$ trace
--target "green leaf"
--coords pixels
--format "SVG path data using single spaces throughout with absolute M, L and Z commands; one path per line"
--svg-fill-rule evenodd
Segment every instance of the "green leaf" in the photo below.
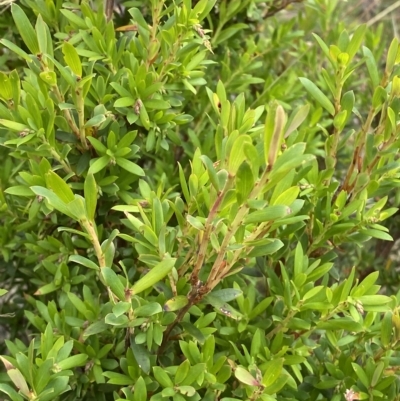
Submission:
M 6 371 L 11 380 L 20 392 L 27 397 L 30 397 L 30 392 L 26 381 L 20 370 L 16 369 L 10 369 Z
M 337 379 L 329 378 L 322 377 L 320 378 L 324 380 L 316 384 L 315 387 L 318 389 L 330 389 L 335 387 L 341 382 Z
M 146 99 L 148 100 L 144 100 L 143 103 L 145 105 L 146 109 L 165 110 L 170 109 L 171 107 L 170 103 L 164 100 L 158 99 Z
M 36 195 L 46 198 L 50 205 L 62 213 L 63 213 L 72 218 L 75 220 L 76 218 L 69 210 L 66 204 L 53 192 L 52 191 L 42 187 L 36 186 L 32 186 L 31 189 Z
M 153 368 L 154 376 L 155 378 L 158 382 L 163 388 L 174 387 L 174 385 L 171 379 L 167 373 L 164 369 L 158 366 L 154 366 Z
M 140 108 L 139 117 L 142 124 L 144 128 L 148 131 L 149 131 L 151 126 L 148 114 L 146 108 L 142 102 L 140 102 Z
M 275 239 L 270 242 L 264 245 L 257 245 L 256 241 L 255 241 L 251 244 L 254 248 L 249 252 L 248 256 L 251 257 L 256 257 L 268 255 L 276 252 L 284 246 L 284 244 L 281 240 Z M 261 239 L 260 242 L 262 241 Z
M 291 205 L 297 198 L 299 194 L 300 190 L 300 188 L 296 186 L 294 186 L 287 189 L 278 196 L 272 203 L 274 205 Z
M 296 279 L 299 275 L 303 273 L 304 256 L 303 249 L 300 241 L 298 243 L 295 250 L 294 270 L 294 275 Z M 307 277 L 306 274 L 305 277 Z
M 236 138 L 233 144 L 229 157 L 228 169 L 231 174 L 235 175 L 240 166 L 246 158 L 244 150 L 245 143 L 252 144 L 252 138 L 248 135 L 241 135 Z
M 351 295 L 356 298 L 363 295 L 374 285 L 377 280 L 379 276 L 379 272 L 377 271 L 370 274 L 366 277 L 364 279 L 360 284 L 351 291 Z
M 103 332 L 108 329 L 108 325 L 104 322 L 103 321 L 99 321 L 90 325 L 84 330 L 83 334 L 82 334 L 84 338 L 88 338 L 89 336 L 98 334 Z
M 59 286 L 54 283 L 55 282 L 51 282 L 49 283 L 44 285 L 38 288 L 34 295 L 45 295 L 55 291 L 59 289 Z
M 355 55 L 359 49 L 363 40 L 367 28 L 366 24 L 363 24 L 358 26 L 352 37 L 348 46 L 347 47 L 346 51 L 349 56 L 349 60 L 352 60 Z
M 67 295 L 69 299 L 73 305 L 82 315 L 86 317 L 88 313 L 88 309 L 83 301 L 76 295 L 74 293 L 68 292 Z
M 309 114 L 310 106 L 311 105 L 307 104 L 302 106 L 297 110 L 295 115 L 294 115 L 285 131 L 284 136 L 286 138 L 302 124 Z
M 7 384 L 0 384 L 0 392 L 2 392 L 8 395 L 12 401 L 24 401 L 24 399 L 21 395 L 20 396 L 16 390 Z
M 206 230 L 205 229 L 204 225 L 200 222 L 197 218 L 190 215 L 187 215 L 186 218 L 189 224 L 196 229 L 202 231 Z
M 362 367 L 358 364 L 357 363 L 353 363 L 351 364 L 357 376 L 363 385 L 368 389 L 370 385 L 369 380 L 365 372 Z
M 126 326 L 129 321 L 128 317 L 124 314 L 124 315 L 117 316 L 112 313 L 110 313 L 105 316 L 105 323 L 109 325 L 116 326 Z
M 142 346 L 133 342 L 131 344 L 131 348 L 133 352 L 135 358 L 142 371 L 146 373 L 146 374 L 150 374 L 150 371 L 151 367 L 149 354 L 147 350 Z
M 23 185 L 18 185 L 20 186 L 15 186 L 7 188 L 4 192 L 11 195 L 17 196 L 30 197 L 34 196 L 34 194 L 32 190 L 28 187 Z
M 315 281 L 322 277 L 332 269 L 333 264 L 331 263 L 327 263 L 325 264 L 324 264 L 312 271 L 311 272 L 307 272 L 307 282 Z
M 374 371 L 373 376 L 371 380 L 371 387 L 374 388 L 375 388 L 379 381 L 380 382 L 381 382 L 381 378 L 383 371 L 385 367 L 385 363 L 382 361 L 381 361 L 376 364 L 376 367 Z
M 74 262 L 84 266 L 91 269 L 96 270 L 100 270 L 100 267 L 95 263 L 87 258 L 80 255 L 70 255 L 68 260 L 71 262 Z
M 188 297 L 183 295 L 179 295 L 177 296 L 172 298 L 166 301 L 163 308 L 166 311 L 175 311 L 181 309 L 187 305 L 189 301 L 188 302 Z
M 6 39 L 1 39 L 0 42 L 1 44 L 9 49 L 23 59 L 29 64 L 32 63 L 32 60 L 28 54 L 23 50 L 10 41 Z M 18 105 L 18 103 L 14 103 L 17 105 Z
M 243 292 L 243 291 L 238 289 L 232 288 L 227 288 L 225 289 L 217 290 L 210 293 L 211 297 L 217 298 L 222 302 L 229 302 L 237 298 L 244 293 Z
M 317 286 L 313 288 L 312 288 L 308 291 L 307 292 L 303 297 L 303 301 L 305 301 L 312 298 L 318 294 L 321 291 L 326 287 L 323 286 Z
M 219 182 L 216 171 L 211 160 L 206 156 L 205 155 L 201 155 L 200 158 L 204 164 L 207 170 L 209 177 L 210 181 L 215 189 L 217 190 L 215 191 L 219 191 Z
M 24 12 L 17 4 L 13 3 L 11 7 L 11 11 L 14 21 L 21 36 L 24 42 L 28 48 L 31 52 L 31 53 L 35 55 L 40 53 L 40 51 L 36 33 L 31 24 L 28 18 Z
M 135 309 L 134 312 L 137 317 L 142 317 L 140 316 L 147 317 L 152 316 L 154 315 L 162 312 L 162 308 L 160 304 L 156 302 L 151 302 L 147 304 L 146 304 Z
M 101 273 L 107 286 L 109 286 L 111 290 L 117 297 L 120 301 L 125 301 L 126 299 L 125 288 L 118 276 L 112 269 L 108 267 L 105 267 L 101 269 Z
M 60 63 L 53 57 L 47 54 L 47 58 L 51 60 L 55 65 L 59 71 L 61 75 L 70 86 L 74 88 L 76 86 L 77 80 L 76 82 L 76 77 L 73 75 L 71 71 L 70 71 Z
M 359 232 L 366 235 L 383 240 L 389 241 L 393 241 L 393 237 L 388 234 L 382 231 L 375 229 L 363 229 L 359 231 Z
M 378 305 L 384 305 L 392 301 L 392 298 L 389 297 L 384 295 L 363 295 L 356 300 L 360 301 L 363 305 L 373 306 Z
M 266 363 L 264 370 L 265 369 L 262 381 L 262 384 L 266 387 L 268 387 L 275 383 L 281 374 L 282 372 L 284 360 L 283 358 L 278 358 L 280 359 L 275 359 Z
M 349 276 L 345 281 L 342 292 L 341 293 L 340 300 L 341 302 L 345 301 L 350 293 L 355 275 L 355 267 L 353 267 L 351 272 Z
M 46 72 L 41 72 L 39 75 L 42 80 L 43 81 L 48 84 L 48 85 L 53 86 L 57 85 L 57 76 L 55 72 L 53 71 L 44 71 Z M 60 105 L 59 106 L 60 108 Z
M 335 109 L 333 105 L 329 99 L 326 96 L 313 82 L 306 78 L 299 78 L 300 81 L 310 95 L 324 108 L 333 116 L 335 113 Z
M 117 99 L 114 103 L 114 107 L 128 107 L 132 106 L 135 102 L 135 99 L 134 99 L 130 97 L 124 97 Z
M 118 302 L 113 306 L 112 311 L 115 316 L 118 317 L 123 314 L 124 314 L 129 311 L 132 307 L 132 306 L 131 302 Z
M 62 49 L 62 51 L 64 55 L 64 59 L 66 63 L 70 68 L 73 73 L 79 77 L 82 77 L 82 65 L 78 54 L 76 50 L 73 45 L 68 42 L 64 42 Z
M 71 22 L 78 28 L 83 30 L 87 30 L 89 28 L 88 27 L 82 18 L 79 18 L 76 14 L 69 10 L 65 9 L 61 9 L 60 12 Z
M 93 117 L 86 122 L 84 126 L 86 128 L 97 126 L 101 125 L 107 119 L 105 115 L 101 114 L 100 114 Z
M 327 330 L 344 330 L 356 332 L 362 331 L 362 328 L 361 324 L 356 322 L 349 318 L 337 318 L 337 319 L 324 322 L 325 321 L 321 321 L 317 323 L 317 328 Z
M 216 0 L 207 0 L 207 3 L 204 9 L 198 17 L 199 22 L 200 22 L 209 15 L 210 12 L 213 8 L 216 2 Z M 193 10 L 193 11 L 196 10 L 196 6 Z
M 392 320 L 393 314 L 391 311 L 387 311 L 389 312 L 386 312 L 381 322 L 381 333 L 380 331 L 382 344 L 386 349 L 390 343 L 392 337 L 393 327 Z
M 116 205 L 118 206 L 113 206 L 111 209 L 113 210 L 125 212 L 131 212 L 129 213 L 135 212 L 135 213 L 139 212 L 139 208 L 137 206 L 131 205 Z
M 182 362 L 180 366 L 178 368 L 175 375 L 175 384 L 179 384 L 183 382 L 186 378 L 189 372 L 190 367 L 190 363 L 186 358 L 186 360 Z
M 237 172 L 236 177 L 236 194 L 238 203 L 241 204 L 247 200 L 250 194 L 254 187 L 254 178 L 252 169 L 248 163 L 245 160 L 240 166 Z
M 281 169 L 285 172 L 293 168 L 302 163 L 305 157 L 304 152 L 307 144 L 299 142 L 290 147 L 283 152 L 278 158 L 274 166 L 273 172 Z M 295 159 L 296 163 L 293 163 Z M 282 168 L 285 166 L 287 168 Z
M 109 163 L 111 159 L 111 157 L 107 155 L 106 155 L 96 159 L 94 159 L 94 161 L 91 165 L 88 173 L 93 174 L 95 174 L 99 172 L 105 168 Z
M 188 187 L 184 173 L 184 172 L 180 163 L 178 163 L 179 173 L 180 182 L 182 191 L 183 194 L 187 203 L 191 202 L 190 201 L 190 196 L 189 192 Z
M 330 60 L 331 60 L 331 58 L 329 48 L 326 44 L 317 34 L 313 33 L 312 34 L 317 41 L 319 45 L 323 51 L 326 57 Z
M 48 27 L 45 23 L 41 14 L 39 14 L 36 23 L 35 28 L 37 36 L 39 49 L 41 54 L 47 54 L 48 52 L 48 47 L 47 38 L 48 40 L 47 31 Z
M 8 100 L 13 98 L 12 84 L 11 83 L 8 77 L 4 72 L 0 72 L 0 96 L 4 99 Z
M 397 38 L 395 36 L 392 41 L 389 47 L 389 49 L 387 55 L 386 63 L 386 67 L 385 69 L 389 76 L 392 73 L 394 65 L 395 65 L 399 47 L 399 42 Z
M 237 23 L 232 25 L 228 28 L 221 31 L 221 34 L 217 36 L 214 45 L 219 45 L 224 42 L 228 40 L 228 39 L 236 34 L 242 30 L 247 28 L 250 27 L 246 24 L 242 23 Z
M 134 387 L 133 401 L 147 401 L 147 390 L 145 380 L 144 380 L 141 375 L 136 381 Z
M 240 366 L 238 366 L 235 370 L 235 377 L 241 382 L 248 385 L 253 386 L 259 386 L 260 384 L 257 379 L 254 378 L 247 370 Z
M 266 165 L 273 166 L 278 156 L 281 146 L 283 138 L 283 131 L 285 123 L 286 116 L 282 106 L 274 102 L 270 106 L 267 114 L 264 131 L 264 154 Z
M 132 295 L 135 295 L 141 292 L 154 285 L 159 281 L 166 277 L 175 265 L 176 259 L 174 258 L 171 258 L 163 260 L 155 266 L 147 273 L 133 285 L 131 289 Z
M 95 179 L 93 173 L 88 173 L 85 180 L 84 185 L 84 194 L 86 207 L 87 215 L 90 221 L 94 222 L 95 218 L 95 214 L 97 203 L 97 187 Z
M 107 151 L 107 147 L 103 144 L 97 139 L 93 137 L 89 136 L 87 138 L 90 143 L 99 155 L 105 155 Z
M 30 131 L 29 127 L 23 124 L 16 122 L 8 120 L 2 119 L 0 119 L 0 125 L 1 125 L 14 131 L 20 131 L 18 132 L 26 131 Z
M 83 366 L 85 365 L 88 358 L 88 355 L 84 354 L 77 354 L 79 355 L 74 355 L 67 358 L 61 361 L 56 364 L 56 367 L 61 370 L 67 370 L 75 368 L 79 366 Z
M 230 318 L 236 320 L 241 320 L 243 316 L 242 314 L 235 309 L 230 305 L 219 298 L 214 296 L 212 295 L 214 294 L 208 294 L 204 299 L 205 301 L 211 305 L 217 310 L 221 313 Z
M 118 157 L 117 159 L 116 157 L 116 164 L 118 165 L 125 170 L 135 175 L 140 176 L 145 176 L 145 173 L 141 167 L 134 163 L 126 159 Z
M 255 211 L 246 216 L 244 220 L 244 224 L 250 224 L 259 223 L 263 222 L 276 220 L 286 216 L 291 213 L 291 209 L 286 206 L 282 205 L 272 205 L 274 206 L 269 206 L 264 209 Z
M 135 381 L 131 378 L 123 374 L 115 372 L 107 371 L 108 372 L 103 372 L 103 375 L 109 379 L 107 383 L 110 384 L 122 386 L 131 386 L 133 385 Z
M 77 196 L 76 196 L 74 200 L 69 203 L 68 203 L 67 207 L 69 211 L 74 217 L 77 221 L 85 221 L 87 218 L 86 210 L 84 202 L 84 199 L 79 195 Z
M 257 303 L 250 313 L 248 317 L 249 317 L 249 320 L 253 319 L 261 314 L 261 313 L 265 311 L 272 302 L 274 298 L 272 297 L 267 297 L 269 298 L 264 298 L 261 302 Z
M 60 177 L 57 174 L 50 170 L 46 175 L 46 183 L 49 189 L 51 189 L 61 200 L 67 204 L 75 199 L 74 195 L 71 189 L 67 183 Z
M 367 47 L 363 47 L 363 54 L 366 59 L 366 63 L 367 67 L 372 83 L 373 87 L 376 88 L 379 84 L 380 80 L 377 66 L 376 61 L 372 53 Z

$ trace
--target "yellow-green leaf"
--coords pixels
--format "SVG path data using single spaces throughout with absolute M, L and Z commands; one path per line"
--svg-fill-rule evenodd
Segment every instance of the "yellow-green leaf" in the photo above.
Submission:
M 29 398 L 31 395 L 26 381 L 24 377 L 21 372 L 17 369 L 11 369 L 6 372 L 14 384 L 22 394 Z
M 68 184 L 60 177 L 55 173 L 53 171 L 49 171 L 46 175 L 46 183 L 49 189 L 51 189 L 65 204 L 71 202 L 75 199 L 72 191 Z
M 228 169 L 231 174 L 236 174 L 237 171 L 242 163 L 246 158 L 245 152 L 244 151 L 244 147 L 245 143 L 252 143 L 252 138 L 248 135 L 242 135 L 237 137 L 233 144 L 229 157 L 229 165 Z
M 254 179 L 252 170 L 248 162 L 244 161 L 240 166 L 237 172 L 236 179 L 236 193 L 237 199 L 239 204 L 241 204 L 247 200 L 249 195 L 254 187 Z
M 278 196 L 275 201 L 270 204 L 277 205 L 285 205 L 289 206 L 290 205 L 296 200 L 298 195 L 301 189 L 297 186 L 293 186 L 287 189 Z
M 183 295 L 179 295 L 177 296 L 172 298 L 166 301 L 163 308 L 166 311 L 175 311 L 181 309 L 187 305 L 188 303 L 188 297 Z
M 73 45 L 72 45 L 68 42 L 64 42 L 62 50 L 64 55 L 64 59 L 66 63 L 70 68 L 74 74 L 80 77 L 82 76 L 82 65 L 78 54 L 76 50 Z
M 22 9 L 18 5 L 14 3 L 11 7 L 12 16 L 19 32 L 24 42 L 33 55 L 39 54 L 40 51 L 37 38 L 36 33 L 31 24 L 28 18 Z
M 0 125 L 15 131 L 24 131 L 29 130 L 29 127 L 23 124 L 16 122 L 8 120 L 0 119 Z
M 284 359 L 282 358 L 278 358 L 280 359 L 275 359 L 268 362 L 267 363 L 264 372 L 265 372 L 263 376 L 262 383 L 265 387 L 269 387 L 270 386 L 277 380 L 281 373 L 282 372 Z
M 126 300 L 125 292 L 125 288 L 118 276 L 112 269 L 108 267 L 104 267 L 103 269 L 102 267 L 101 273 L 104 278 L 105 283 L 109 286 L 112 292 L 116 295 L 119 300 L 124 301 Z
M 10 82 L 8 77 L 4 72 L 0 72 L 0 95 L 3 99 L 8 100 L 12 98 L 13 96 L 12 91 L 12 87 L 11 82 Z
M 310 95 L 324 108 L 332 115 L 336 114 L 335 113 L 335 109 L 333 105 L 326 95 L 316 86 L 313 82 L 306 78 L 299 78 L 300 81 Z
M 87 213 L 89 220 L 94 221 L 95 211 L 96 211 L 97 199 L 97 187 L 95 179 L 93 174 L 92 173 L 88 173 L 84 184 L 84 194 L 86 206 Z
M 176 262 L 176 258 L 169 258 L 171 259 L 166 259 L 162 261 L 152 268 L 145 276 L 140 279 L 132 286 L 131 290 L 133 295 L 137 294 L 143 291 L 152 286 L 162 279 L 167 276 L 172 269 Z

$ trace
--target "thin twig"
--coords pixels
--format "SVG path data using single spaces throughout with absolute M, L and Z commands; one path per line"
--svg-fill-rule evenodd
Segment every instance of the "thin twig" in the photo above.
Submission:
M 105 12 L 107 21 L 109 21 L 111 20 L 113 16 L 114 6 L 114 0 L 106 0 L 105 5 Z
M 264 12 L 263 18 L 269 18 L 273 16 L 280 11 L 281 11 L 289 6 L 290 4 L 303 2 L 303 0 L 283 0 L 279 3 L 280 2 L 273 3 L 273 5 L 272 6 L 268 8 L 268 9 L 265 14 Z
M 388 14 L 395 10 L 396 8 L 400 7 L 400 0 L 388 7 L 386 9 L 379 13 L 374 17 L 370 19 L 367 23 L 367 25 L 368 27 L 374 24 L 383 18 Z

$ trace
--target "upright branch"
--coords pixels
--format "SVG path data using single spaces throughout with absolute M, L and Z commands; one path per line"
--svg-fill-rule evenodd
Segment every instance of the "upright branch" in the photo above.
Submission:
M 303 0 L 278 0 L 273 2 L 273 4 L 269 7 L 267 9 L 263 16 L 264 18 L 268 18 L 272 17 L 277 13 L 288 7 L 290 4 L 303 2 Z
M 107 21 L 109 21 L 111 20 L 113 16 L 114 4 L 114 0 L 105 0 L 105 12 Z

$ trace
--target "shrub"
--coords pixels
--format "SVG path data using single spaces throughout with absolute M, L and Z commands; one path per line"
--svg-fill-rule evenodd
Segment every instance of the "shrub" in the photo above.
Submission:
M 269 2 L 256 8 L 255 3 L 206 0 L 177 2 L 125 2 L 127 13 L 119 16 L 123 27 L 106 20 L 101 1 L 83 4 L 24 0 L 23 6 L 12 4 L 11 12 L 20 40 L 1 39 L 0 44 L 26 63 L 24 69 L 0 72 L 0 118 L 3 161 L 0 193 L 2 273 L 12 316 L 2 317 L 13 328 L 2 359 L 6 372 L 1 376 L 0 391 L 13 401 L 28 400 L 208 400 L 398 400 L 398 342 L 400 338 L 399 295 L 379 295 L 378 270 L 360 278 L 358 249 L 371 239 L 392 241 L 384 222 L 397 213 L 400 91 L 398 40 L 391 41 L 383 64 L 377 61 L 383 51 L 382 30 L 369 30 L 361 24 L 349 33 L 341 26 L 323 36 L 315 34 L 311 45 L 305 33 L 318 28 L 324 8 L 333 15 L 336 2 L 320 1 L 305 3 L 302 13 L 285 22 L 262 18 L 274 14 L 282 4 Z M 312 27 L 309 15 L 320 15 Z M 290 42 L 299 46 L 290 52 Z

